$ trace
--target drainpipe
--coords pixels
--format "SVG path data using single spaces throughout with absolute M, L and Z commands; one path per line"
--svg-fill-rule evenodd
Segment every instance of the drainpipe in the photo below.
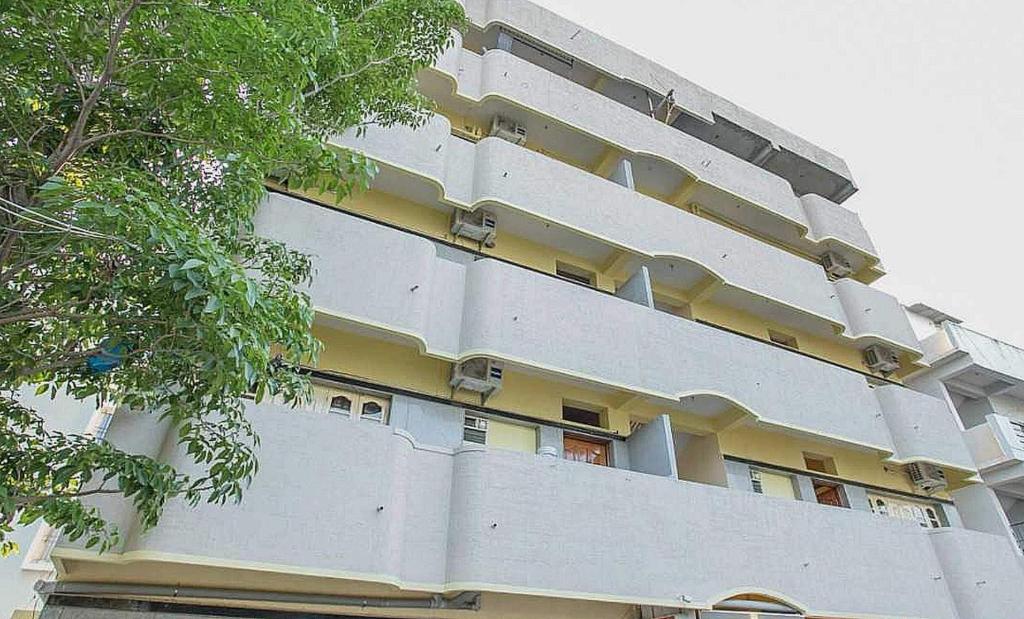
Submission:
M 162 598 L 185 598 L 203 600 L 226 600 L 252 602 L 261 602 L 373 608 L 469 610 L 475 611 L 480 609 L 480 592 L 466 591 L 449 598 L 436 594 L 429 597 L 385 598 L 341 596 L 330 594 L 311 594 L 184 586 L 140 585 L 113 583 L 60 582 L 39 580 L 35 585 L 35 590 L 42 595 L 155 597 Z

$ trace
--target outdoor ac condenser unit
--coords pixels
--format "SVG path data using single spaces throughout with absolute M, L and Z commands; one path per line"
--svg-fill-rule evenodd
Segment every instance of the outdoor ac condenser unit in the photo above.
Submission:
M 490 136 L 500 138 L 517 145 L 524 145 L 527 138 L 527 132 L 526 127 L 509 119 L 499 116 L 495 116 L 492 122 Z
M 828 251 L 820 256 L 821 264 L 829 277 L 835 279 L 840 279 L 850 276 L 853 272 L 853 268 L 847 259 L 839 253 L 832 251 Z
M 947 486 L 947 481 L 945 475 L 941 469 L 933 464 L 921 462 L 917 462 L 906 465 L 906 471 L 911 480 L 917 488 L 929 493 L 945 489 Z
M 452 219 L 451 232 L 455 235 L 471 239 L 482 243 L 488 247 L 492 247 L 496 244 L 497 220 L 495 215 L 489 211 L 480 209 L 470 212 L 455 208 Z
M 900 361 L 898 353 L 894 350 L 882 345 L 876 344 L 866 348 L 864 352 L 864 358 L 865 364 L 870 370 L 888 374 L 900 368 Z
M 450 385 L 457 390 L 465 390 L 480 393 L 485 399 L 502 387 L 503 363 L 499 361 L 483 357 L 477 357 L 454 365 Z

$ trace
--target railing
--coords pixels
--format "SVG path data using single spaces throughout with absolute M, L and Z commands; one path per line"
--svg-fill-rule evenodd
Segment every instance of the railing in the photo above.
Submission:
M 1020 522 L 1014 523 L 1010 525 L 1010 527 L 1012 532 L 1015 540 L 1019 547 L 1024 551 L 1024 521 Z

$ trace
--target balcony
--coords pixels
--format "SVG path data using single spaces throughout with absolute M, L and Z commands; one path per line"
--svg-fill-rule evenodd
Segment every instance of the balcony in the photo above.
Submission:
M 639 113 L 585 87 L 500 50 L 490 50 L 482 56 L 461 48 L 450 49 L 432 71 L 426 72 L 420 82 L 425 92 L 448 109 L 456 110 L 484 126 L 494 114 L 503 114 L 526 126 L 532 145 L 589 167 L 609 149 L 620 152 L 632 159 L 638 187 L 644 186 L 646 193 L 664 196 L 686 196 L 685 201 L 699 204 L 702 208 L 780 242 L 815 255 L 822 253 L 834 239 L 862 268 L 876 269 L 878 260 L 864 230 L 845 230 L 850 223 L 859 228 L 855 214 L 824 198 L 797 197 L 787 180 L 662 122 Z M 844 213 L 836 216 L 821 214 L 824 206 Z M 824 225 L 825 229 L 813 229 L 814 225 Z
M 989 485 L 1008 493 L 1024 496 L 1024 422 L 998 414 L 990 413 L 984 417 L 984 422 L 965 431 L 964 436 L 977 467 Z
M 1024 603 L 1024 593 L 1012 583 L 1024 575 L 1006 539 L 970 531 L 945 529 L 930 533 L 916 524 L 878 516 L 623 470 L 476 446 L 451 449 L 421 445 L 398 429 L 349 417 L 252 404 L 249 416 L 261 438 L 261 471 L 240 505 L 190 507 L 179 502 L 169 504 L 158 528 L 127 534 L 124 547 L 101 556 L 65 545 L 55 552 L 63 578 L 70 580 L 106 579 L 187 586 L 269 587 L 287 577 L 290 590 L 335 590 L 352 582 L 374 583 L 389 591 L 454 592 L 466 590 L 704 609 L 739 592 L 760 593 L 788 601 L 810 616 L 853 616 L 957 618 L 955 608 L 989 611 L 960 617 L 1007 617 Z M 140 440 L 159 453 L 165 431 L 154 425 L 144 433 L 132 415 L 114 422 L 110 438 L 127 449 Z M 164 449 L 164 461 L 186 467 L 186 455 Z M 1011 598 L 984 597 L 990 586 Z
M 953 390 L 971 398 L 986 398 L 996 396 L 1009 396 L 1024 401 L 1024 350 L 967 328 L 954 322 L 942 322 L 942 329 L 924 342 L 928 355 L 928 361 L 935 367 L 943 381 Z
M 708 298 L 821 337 L 844 337 L 868 345 L 878 340 L 917 356 L 919 345 L 898 302 L 891 296 L 854 280 L 828 281 L 819 265 L 598 176 L 497 138 L 486 138 L 475 144 L 452 136 L 447 119 L 436 115 L 427 126 L 415 131 L 402 128 L 370 129 L 362 139 L 349 135 L 338 138 L 339 145 L 360 150 L 386 167 L 374 185 L 379 189 L 414 199 L 433 193 L 450 207 L 472 210 L 485 207 L 499 214 L 502 229 L 515 230 L 527 238 L 544 239 L 560 247 L 579 247 L 582 243 L 599 244 L 590 253 L 624 251 L 631 262 L 621 264 L 635 269 L 642 261 L 648 263 L 659 283 L 687 287 L 705 283 L 708 276 L 720 286 Z M 810 209 L 827 234 L 863 229 L 824 209 Z M 409 173 L 421 180 L 419 185 L 409 180 Z
M 315 256 L 316 277 L 311 292 L 315 306 L 324 315 L 411 338 L 425 354 L 453 361 L 485 355 L 530 368 L 669 401 L 699 400 L 711 410 L 751 416 L 778 428 L 831 438 L 892 455 L 894 460 L 927 459 L 970 474 L 974 471 L 966 447 L 945 437 L 959 435 L 951 415 L 932 414 L 941 402 L 919 394 L 891 399 L 901 406 L 913 397 L 912 410 L 924 401 L 928 412 L 927 433 L 918 433 L 914 423 L 905 424 L 906 410 L 894 409 L 890 428 L 887 406 L 861 375 L 798 354 L 675 316 L 608 294 L 491 259 L 454 261 L 439 257 L 432 241 L 277 194 L 259 212 L 257 230 Z
M 684 111 L 673 121 L 676 128 L 758 164 L 792 182 L 798 195 L 819 194 L 840 203 L 856 190 L 849 169 L 842 159 L 790 133 L 641 56 L 532 3 L 521 0 L 498 2 L 490 0 L 465 0 L 466 14 L 479 31 L 470 30 L 467 36 L 474 48 L 497 49 L 498 30 L 506 29 L 525 38 L 510 45 L 514 53 L 531 54 L 540 61 L 546 60 L 545 54 L 534 51 L 543 46 L 566 58 L 560 63 L 550 63 L 568 78 L 593 87 L 628 104 L 635 98 L 648 105 L 648 95 L 657 101 L 671 89 L 676 107 Z

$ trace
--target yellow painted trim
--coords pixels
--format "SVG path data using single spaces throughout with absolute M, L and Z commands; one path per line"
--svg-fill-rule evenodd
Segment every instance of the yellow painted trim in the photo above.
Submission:
M 622 152 L 615 148 L 609 147 L 605 151 L 598 163 L 595 166 L 592 173 L 603 178 L 607 178 L 611 173 L 616 165 L 623 157 Z

